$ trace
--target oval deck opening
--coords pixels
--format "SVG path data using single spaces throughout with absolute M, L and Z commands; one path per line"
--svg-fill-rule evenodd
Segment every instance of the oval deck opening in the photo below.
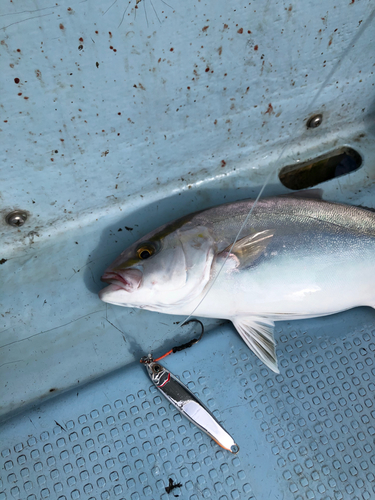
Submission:
M 358 152 L 351 148 L 347 147 L 343 147 L 313 160 L 283 167 L 279 173 L 279 178 L 282 184 L 286 187 L 293 190 L 299 190 L 313 187 L 332 179 L 346 175 L 359 169 L 362 164 L 362 159 Z

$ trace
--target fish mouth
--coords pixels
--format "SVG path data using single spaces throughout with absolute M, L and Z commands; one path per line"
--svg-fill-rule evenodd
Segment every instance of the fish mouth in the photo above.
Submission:
M 119 282 L 124 284 L 124 286 L 129 286 L 129 283 L 124 277 L 117 273 L 111 272 L 107 272 L 109 273 L 104 273 L 102 277 L 101 276 L 101 281 L 102 281 L 109 284 L 115 284 L 115 282 Z
M 139 288 L 143 276 L 141 271 L 136 269 L 126 269 L 123 271 L 118 272 L 112 271 L 106 271 L 101 278 L 101 282 L 102 281 L 111 285 L 115 285 L 118 289 L 122 289 L 128 292 L 133 292 Z

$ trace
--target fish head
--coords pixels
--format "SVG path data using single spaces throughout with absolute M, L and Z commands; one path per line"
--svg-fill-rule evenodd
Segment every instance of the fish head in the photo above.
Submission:
M 101 279 L 110 285 L 99 292 L 100 299 L 109 303 L 130 307 L 134 307 L 163 312 L 175 313 L 179 312 L 184 313 L 183 307 L 197 297 L 209 280 L 214 253 L 214 246 L 213 241 L 207 228 L 188 223 L 182 223 L 176 227 L 171 224 L 162 227 L 136 242 L 123 252 L 106 270 Z

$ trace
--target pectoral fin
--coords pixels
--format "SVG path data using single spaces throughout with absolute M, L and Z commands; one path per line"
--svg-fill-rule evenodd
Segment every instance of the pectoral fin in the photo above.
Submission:
M 237 258 L 238 262 L 238 268 L 242 268 L 250 266 L 265 250 L 271 241 L 274 232 L 270 230 L 263 230 L 265 231 L 258 232 L 254 234 L 248 235 L 238 240 L 233 246 L 229 245 L 221 254 L 226 254 L 229 253 Z
M 279 373 L 276 355 L 276 348 L 274 338 L 274 322 L 268 319 L 254 316 L 242 316 L 232 319 L 232 322 L 246 344 L 258 357 L 266 366 L 276 373 Z

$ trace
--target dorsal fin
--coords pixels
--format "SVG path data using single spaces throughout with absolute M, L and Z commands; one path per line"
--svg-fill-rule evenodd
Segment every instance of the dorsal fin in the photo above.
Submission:
M 318 189 L 309 189 L 297 191 L 289 193 L 280 196 L 299 198 L 308 199 L 313 199 L 322 200 L 323 193 L 322 189 L 316 188 Z

